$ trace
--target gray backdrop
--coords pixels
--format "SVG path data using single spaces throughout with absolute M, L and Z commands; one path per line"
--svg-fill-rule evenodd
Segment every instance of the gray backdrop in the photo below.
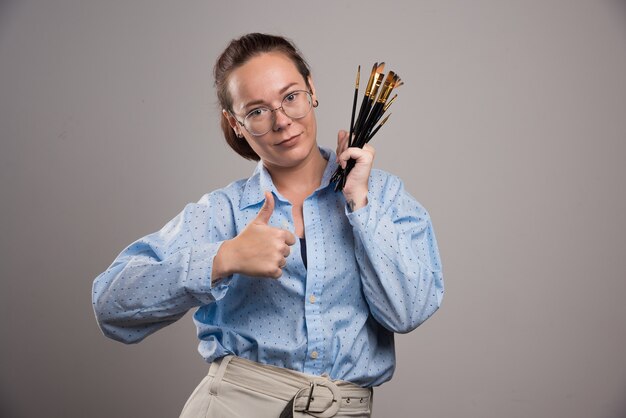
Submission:
M 321 103 L 317 110 L 321 145 L 334 146 L 337 130 L 348 126 L 355 67 L 383 60 L 405 80 L 389 124 L 375 137 L 376 166 L 402 176 L 409 190 L 432 214 L 443 260 L 446 294 L 441 311 L 414 332 L 397 337 L 398 367 L 394 379 L 376 391 L 375 410 L 377 417 L 626 417 L 625 290 L 626 68 L 626 6 L 623 1 L 445 1 L 387 2 L 101 1 L 0 1 L 0 170 L 1 176 L 0 417 L 174 417 L 207 368 L 196 351 L 195 329 L 189 315 L 136 346 L 125 346 L 102 337 L 95 323 L 90 298 L 92 281 L 132 240 L 156 230 L 200 195 L 250 174 L 254 166 L 233 154 L 221 140 L 211 77 L 212 62 L 230 39 L 250 31 L 266 31 L 291 36 L 310 61 Z

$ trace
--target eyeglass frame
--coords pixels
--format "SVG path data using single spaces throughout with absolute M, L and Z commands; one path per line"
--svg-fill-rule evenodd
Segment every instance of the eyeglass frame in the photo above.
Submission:
M 236 115 L 230 110 L 228 111 L 235 120 L 249 133 L 253 136 L 258 137 L 264 135 L 273 130 L 273 126 L 276 122 L 275 110 L 282 110 L 283 114 L 287 117 L 292 120 L 298 120 L 303 118 L 307 116 L 310 112 L 312 108 L 316 108 L 318 106 L 319 102 L 316 98 L 314 103 L 313 100 L 313 93 L 307 90 L 294 90 L 284 96 L 279 107 L 272 109 L 268 107 L 259 107 L 269 110 L 272 116 L 272 121 L 271 126 L 269 130 L 261 134 L 256 134 L 250 131 L 245 125 L 245 120 L 252 112 L 258 108 L 252 110 L 245 115 L 243 122 L 237 119 L 237 115 Z M 284 101 L 288 96 L 299 92 L 303 92 L 307 94 L 308 99 L 310 106 L 308 110 L 304 115 L 297 118 L 292 117 L 287 114 L 284 109 L 283 104 Z

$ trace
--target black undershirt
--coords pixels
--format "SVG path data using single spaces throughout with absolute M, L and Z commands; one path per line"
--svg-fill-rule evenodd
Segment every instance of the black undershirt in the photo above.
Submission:
M 304 238 L 298 238 L 300 239 L 301 251 L 301 255 L 303 263 L 305 267 L 305 269 L 307 268 L 307 264 L 306 245 L 306 239 Z

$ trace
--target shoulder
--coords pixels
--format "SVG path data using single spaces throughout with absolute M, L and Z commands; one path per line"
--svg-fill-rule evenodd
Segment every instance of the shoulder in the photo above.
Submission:
M 243 192 L 248 179 L 241 179 L 236 181 L 235 181 L 224 187 L 205 194 L 198 200 L 197 205 L 206 205 L 223 204 L 231 201 L 236 206 L 241 198 Z
M 239 207 L 239 203 L 246 183 L 248 179 L 241 179 L 231 183 L 226 186 L 204 194 L 200 198 L 197 202 L 189 202 L 182 211 L 188 216 L 200 213 L 213 212 L 231 212 Z

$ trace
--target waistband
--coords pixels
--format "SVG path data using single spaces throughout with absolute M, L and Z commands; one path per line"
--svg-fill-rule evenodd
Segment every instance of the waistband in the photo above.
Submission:
M 302 411 L 316 417 L 323 418 L 334 416 L 339 410 L 344 411 L 354 410 L 365 411 L 369 410 L 372 393 L 371 388 L 363 388 L 350 382 L 338 380 L 333 381 L 326 376 L 315 376 L 279 367 L 261 364 L 253 361 L 234 356 L 225 356 L 211 363 L 208 374 L 217 382 L 223 380 L 250 390 L 257 391 L 291 403 L 294 411 Z

